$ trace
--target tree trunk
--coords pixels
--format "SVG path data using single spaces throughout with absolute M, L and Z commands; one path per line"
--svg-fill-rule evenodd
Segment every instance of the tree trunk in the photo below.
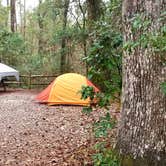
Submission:
M 166 81 L 166 68 L 162 62 L 162 58 L 159 54 L 155 52 L 153 48 L 149 46 L 146 49 L 139 45 L 138 47 L 133 48 L 129 51 L 130 50 L 124 50 L 123 63 L 123 77 L 122 100 L 122 105 L 121 118 L 118 135 L 118 141 L 117 146 L 124 157 L 122 164 L 124 166 L 166 166 L 166 97 L 163 92 L 162 94 L 161 85 L 162 82 Z M 124 38 L 124 44 L 130 41 L 131 42 L 136 43 L 137 40 L 143 33 L 139 27 L 134 33 L 132 21 L 134 18 L 135 14 L 139 14 L 143 13 L 147 17 L 152 20 L 152 22 L 147 32 L 158 31 L 161 25 L 159 21 L 159 16 L 166 8 L 165 0 L 123 0 L 123 16 Z
M 14 32 L 15 32 L 17 28 L 16 17 L 16 12 L 15 3 L 16 1 L 15 0 L 11 0 L 10 3 L 11 13 L 10 11 L 11 17 L 11 31 Z
M 7 0 L 6 2 L 7 4 L 7 8 L 9 5 L 9 0 Z
M 93 32 L 94 28 L 94 23 L 100 19 L 103 13 L 102 4 L 102 0 L 86 0 L 87 6 L 87 16 L 88 14 L 87 19 L 88 17 L 87 22 L 88 31 L 89 35 L 88 38 L 89 38 L 88 42 L 86 42 L 85 46 L 90 48 L 92 46 L 94 39 L 92 39 L 91 34 Z M 88 73 L 89 67 L 87 63 L 86 64 L 86 73 Z M 86 53 L 87 55 L 87 52 Z
M 67 56 L 66 51 L 66 37 L 65 34 L 62 38 L 61 45 L 61 63 L 60 67 L 61 73 L 67 72 L 66 71 L 66 66 L 67 68 L 66 63 L 66 54 Z M 69 6 L 70 0 L 65 0 L 64 3 L 63 19 L 63 26 L 62 24 L 63 33 L 65 33 L 67 24 L 67 17 Z
M 101 3 L 102 5 L 102 0 L 87 0 L 88 17 L 88 28 L 90 32 L 92 31 L 94 22 L 100 19 L 100 18 L 102 14 L 102 9 L 101 5 L 102 7 Z
M 6 19 L 6 23 L 5 24 L 8 29 L 8 27 L 9 15 L 8 13 L 8 18 Z M 9 7 L 9 0 L 6 1 L 6 6 Z
M 11 30 L 11 10 L 8 11 L 7 25 L 6 27 L 8 27 L 6 28 Z M 7 0 L 6 2 L 7 8 L 10 8 L 10 0 Z
M 26 0 L 24 0 L 24 30 L 23 28 L 24 40 L 26 36 Z
M 20 32 L 22 35 L 23 29 L 22 16 L 22 4 L 21 0 L 19 0 L 19 4 L 18 2 L 19 6 L 19 10 L 20 24 Z
M 83 40 L 83 45 L 84 57 L 88 56 L 87 55 L 87 44 L 86 29 L 86 10 L 84 10 L 82 5 L 81 4 L 81 0 L 78 0 L 78 4 L 81 12 L 82 14 L 82 18 L 83 16 L 82 21 L 82 28 L 80 24 L 80 26 L 82 30 L 84 35 Z M 87 63 L 85 64 L 86 68 L 86 76 L 88 73 L 88 68 Z
M 44 48 L 43 39 L 43 30 L 44 26 L 43 23 L 43 19 L 44 15 L 43 17 L 41 9 L 42 1 L 43 0 L 39 0 L 39 4 L 38 13 L 37 12 L 38 16 L 38 24 L 39 28 L 38 43 L 38 53 L 41 54 L 43 53 L 43 46 Z

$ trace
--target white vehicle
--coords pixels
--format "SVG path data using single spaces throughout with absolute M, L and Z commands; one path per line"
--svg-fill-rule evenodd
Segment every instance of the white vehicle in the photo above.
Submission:
M 0 82 L 4 79 L 6 78 L 4 77 L 13 76 L 15 77 L 18 82 L 19 80 L 19 72 L 16 70 L 2 63 L 0 63 Z

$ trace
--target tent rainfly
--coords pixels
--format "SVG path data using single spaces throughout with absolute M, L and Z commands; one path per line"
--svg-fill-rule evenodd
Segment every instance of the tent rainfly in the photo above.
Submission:
M 0 63 L 0 83 L 1 81 L 4 77 L 10 76 L 14 76 L 18 82 L 19 80 L 19 72 L 16 70 L 2 63 Z
M 91 101 L 90 100 L 89 98 L 85 100 L 81 99 L 81 90 L 83 85 L 86 86 L 91 86 L 93 87 L 95 92 L 99 92 L 99 89 L 89 81 L 86 77 L 79 74 L 73 73 L 68 73 L 61 75 L 54 80 L 50 85 L 37 96 L 36 99 L 37 100 L 42 103 L 45 103 L 49 105 L 81 105 L 85 106 L 89 105 Z

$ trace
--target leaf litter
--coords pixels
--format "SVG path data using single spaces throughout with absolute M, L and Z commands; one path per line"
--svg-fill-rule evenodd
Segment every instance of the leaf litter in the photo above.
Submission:
M 0 166 L 55 166 L 71 166 L 92 165 L 91 155 L 94 151 L 92 146 L 96 143 L 92 130 L 92 124 L 99 119 L 99 117 L 105 114 L 105 112 L 100 110 L 94 111 L 88 116 L 82 113 L 82 107 L 78 106 L 49 106 L 42 104 L 37 103 L 34 99 L 37 93 L 38 92 L 33 91 L 23 90 L 13 92 L 9 93 L 0 93 Z

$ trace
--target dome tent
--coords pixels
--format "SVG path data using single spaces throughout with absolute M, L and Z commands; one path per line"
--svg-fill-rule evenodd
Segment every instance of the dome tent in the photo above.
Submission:
M 82 86 L 91 86 L 94 88 L 95 92 L 98 92 L 100 90 L 92 84 L 86 77 L 79 74 L 73 73 L 68 73 L 59 76 L 44 90 L 36 97 L 36 101 L 37 100 L 42 103 L 46 103 L 49 105 L 80 105 L 85 106 L 89 105 L 90 101 L 90 99 L 89 98 L 85 100 L 81 99 L 81 94 L 80 92 L 82 88 Z

